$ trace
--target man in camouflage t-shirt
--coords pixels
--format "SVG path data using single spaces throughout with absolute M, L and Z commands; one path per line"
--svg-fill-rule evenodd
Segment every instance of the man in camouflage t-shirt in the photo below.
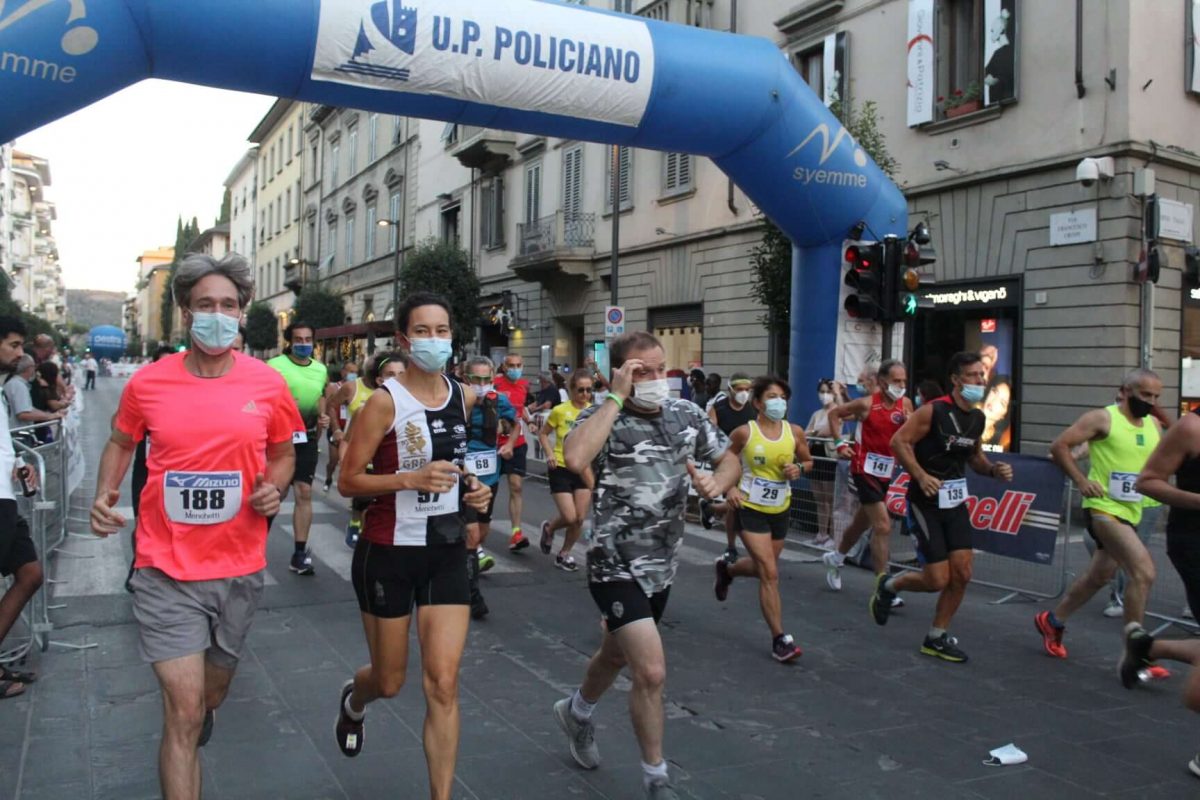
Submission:
M 595 705 L 627 664 L 632 681 L 630 708 L 639 740 L 647 796 L 659 800 L 677 797 L 670 785 L 662 749 L 664 718 L 662 694 L 665 677 L 665 658 L 657 624 L 665 608 L 677 567 L 690 480 L 704 497 L 715 497 L 732 487 L 741 475 L 740 462 L 728 450 L 729 440 L 693 403 L 670 398 L 663 347 L 651 333 L 635 332 L 616 338 L 612 345 L 613 381 L 604 403 L 584 411 L 564 442 L 566 468 L 579 473 L 591 463 L 596 477 L 593 532 L 587 556 L 589 589 L 601 612 L 606 633 L 578 691 L 554 705 L 555 715 L 568 737 L 571 753 L 580 765 L 591 770 L 600 764 L 590 717 Z M 690 461 L 710 461 L 716 465 L 715 475 L 699 474 Z

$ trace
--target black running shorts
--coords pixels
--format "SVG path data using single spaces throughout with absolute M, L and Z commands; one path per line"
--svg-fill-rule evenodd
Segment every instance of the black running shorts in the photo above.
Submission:
M 303 483 L 312 484 L 316 471 L 319 454 L 319 439 L 313 434 L 306 443 L 298 443 L 294 445 L 296 459 L 293 483 Z
M 32 540 L 27 522 L 19 513 L 16 500 L 0 500 L 0 575 L 7 576 L 13 575 L 21 567 L 28 563 L 36 561 L 38 557 Z
M 1168 529 L 1167 536 L 1167 553 L 1184 586 L 1189 607 L 1196 619 L 1200 619 L 1200 537 L 1191 532 L 1175 533 Z
M 490 525 L 493 515 L 499 487 L 498 484 L 490 487 L 492 491 L 487 508 L 485 512 L 479 512 L 464 504 L 463 508 L 465 520 L 467 524 L 480 524 L 485 526 L 485 534 L 487 533 L 486 526 Z
M 860 473 L 856 474 L 851 473 L 851 478 L 857 491 L 859 503 L 863 505 L 884 502 L 890 482 L 873 476 Z
M 588 489 L 581 476 L 564 467 L 557 467 L 549 471 L 548 480 L 551 495 L 561 493 L 572 494 L 576 491 Z
M 973 546 L 969 510 L 967 504 L 963 503 L 952 509 L 943 509 L 910 503 L 908 507 L 907 523 L 910 535 L 915 537 L 919 554 L 924 564 L 932 564 L 947 561 L 950 552 L 957 550 L 971 550 Z
M 398 618 L 410 615 L 414 605 L 469 605 L 469 590 L 465 543 L 461 541 L 451 544 L 420 546 L 396 546 L 380 545 L 360 536 L 352 561 L 352 582 L 361 611 L 382 618 Z
M 670 586 L 648 597 L 635 581 L 612 581 L 610 582 L 589 582 L 589 589 L 595 602 L 600 610 L 608 633 L 614 633 L 625 625 L 642 620 L 651 619 L 656 624 L 660 621 L 667 603 L 670 590 Z
M 527 467 L 528 443 L 526 443 L 514 448 L 512 457 L 508 459 L 501 458 L 499 463 L 500 467 L 500 474 L 505 475 L 515 475 L 523 477 L 527 474 Z
M 789 514 L 786 510 L 778 513 L 770 514 L 744 507 L 738 510 L 739 528 L 743 533 L 758 534 L 769 533 L 773 541 L 786 540 L 789 524 Z

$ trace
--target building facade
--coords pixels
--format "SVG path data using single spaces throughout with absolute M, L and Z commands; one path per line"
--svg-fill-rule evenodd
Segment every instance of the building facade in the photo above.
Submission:
M 302 202 L 303 122 L 303 104 L 287 99 L 278 99 L 249 136 L 249 140 L 257 149 L 256 249 L 253 260 L 257 299 L 267 302 L 276 314 L 281 330 L 286 326 L 294 298 L 286 283 L 285 274 L 291 265 L 300 263 L 303 227 L 300 223 Z
M 174 260 L 174 247 L 161 247 L 156 249 L 144 251 L 136 260 L 138 264 L 138 274 L 137 293 L 132 307 L 126 306 L 127 321 L 130 315 L 135 315 L 137 320 L 135 331 L 143 343 L 164 341 L 162 321 L 163 298 L 166 291 L 170 275 L 170 266 Z M 172 331 L 178 331 L 179 327 L 172 326 Z
M 3 204 L 7 220 L 4 224 L 7 240 L 6 273 L 11 281 L 13 299 L 28 311 L 42 317 L 55 326 L 66 327 L 66 292 L 53 233 L 56 211 L 54 204 L 48 200 L 46 190 L 51 184 L 50 164 L 46 159 L 8 148 L 3 177 L 6 198 Z
M 252 266 L 255 265 L 257 248 L 256 236 L 257 228 L 257 183 L 258 147 L 250 147 L 227 177 L 224 185 L 230 196 L 230 249 L 248 260 Z

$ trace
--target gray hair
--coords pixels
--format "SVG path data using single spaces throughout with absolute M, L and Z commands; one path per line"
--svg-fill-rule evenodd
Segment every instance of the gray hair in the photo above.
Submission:
M 480 365 L 486 365 L 489 369 L 490 373 L 495 374 L 496 367 L 490 358 L 481 355 L 477 355 L 469 358 L 463 367 L 467 373 L 472 367 Z
M 214 274 L 220 275 L 228 279 L 235 285 L 238 296 L 239 307 L 246 308 L 254 295 L 254 287 L 249 264 L 244 257 L 232 252 L 218 260 L 209 255 L 196 253 L 187 255 L 179 265 L 172 283 L 172 295 L 178 308 L 185 308 L 189 307 L 191 291 L 200 280 L 209 275 Z
M 877 370 L 877 374 L 879 377 L 886 378 L 890 375 L 890 371 L 892 368 L 897 366 L 904 367 L 903 361 L 896 359 L 887 359 L 881 363 Z
M 1120 387 L 1124 390 L 1132 390 L 1142 381 L 1146 379 L 1152 379 L 1161 382 L 1160 376 L 1152 370 L 1143 368 L 1137 368 L 1126 374 Z
M 36 361 L 30 354 L 22 354 L 16 362 L 13 370 L 15 374 L 19 374 L 36 366 Z

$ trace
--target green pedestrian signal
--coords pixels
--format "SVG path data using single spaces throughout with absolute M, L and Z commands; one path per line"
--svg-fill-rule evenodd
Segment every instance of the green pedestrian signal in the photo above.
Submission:
M 912 317 L 916 315 L 918 307 L 918 299 L 916 295 L 910 293 L 903 296 L 903 314 L 907 317 Z

